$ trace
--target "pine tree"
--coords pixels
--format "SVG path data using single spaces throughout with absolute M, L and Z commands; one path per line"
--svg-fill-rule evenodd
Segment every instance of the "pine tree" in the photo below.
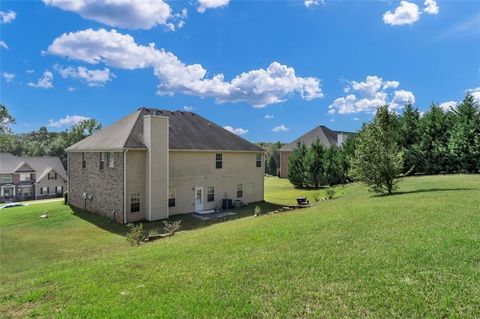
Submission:
M 336 146 L 331 146 L 326 149 L 324 156 L 324 162 L 325 180 L 326 184 L 330 185 L 330 186 L 342 183 L 344 182 L 342 177 L 344 176 L 341 161 L 341 154 L 340 149 Z
M 304 167 L 306 152 L 307 154 L 307 148 L 303 142 L 298 142 L 296 147 L 290 155 L 288 162 L 288 178 L 291 183 L 296 187 L 304 187 L 306 179 L 305 172 L 305 165 Z
M 324 169 L 323 165 L 324 157 L 324 148 L 318 139 L 310 146 L 306 154 L 304 166 L 306 170 L 306 183 L 311 186 L 317 188 L 324 183 Z
M 450 153 L 455 162 L 455 167 L 459 171 L 467 173 L 477 173 L 480 168 L 480 107 L 479 103 L 476 103 L 473 97 L 469 92 L 464 99 L 453 112 L 453 117 L 454 121 L 449 140 L 448 145 Z
M 404 153 L 404 163 L 403 172 L 404 174 L 417 172 L 420 167 L 421 163 L 418 162 L 419 158 L 418 149 L 416 146 L 418 142 L 420 119 L 420 113 L 418 109 L 413 107 L 412 104 L 408 103 L 403 110 L 402 116 L 400 118 L 400 144 L 403 149 Z

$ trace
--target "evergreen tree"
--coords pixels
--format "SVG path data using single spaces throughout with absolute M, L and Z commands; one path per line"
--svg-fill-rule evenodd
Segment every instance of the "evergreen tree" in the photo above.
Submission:
M 277 168 L 277 163 L 274 156 L 273 152 L 272 152 L 269 157 L 267 165 L 267 173 L 271 175 L 276 176 L 277 174 L 278 166 Z
M 418 149 L 419 153 L 418 158 L 421 163 L 421 171 L 430 174 L 437 174 L 443 172 L 448 172 L 453 170 L 450 155 L 448 149 L 449 134 L 452 120 L 448 113 L 444 113 L 442 109 L 436 104 L 432 104 L 431 108 L 426 113 L 422 118 L 420 122 Z
M 480 168 L 480 108 L 479 103 L 476 103 L 473 97 L 469 92 L 464 99 L 453 112 L 454 121 L 450 137 L 448 143 L 450 153 L 455 161 L 455 166 L 458 171 L 469 173 L 477 173 Z
M 371 190 L 375 192 L 391 194 L 398 186 L 398 177 L 401 173 L 403 168 L 403 153 L 399 144 L 399 122 L 395 113 L 389 111 L 388 104 L 378 108 L 375 118 L 372 123 L 366 125 L 356 137 L 356 144 L 355 155 L 352 159 L 351 166 L 351 174 L 358 180 L 369 186 Z
M 10 126 L 11 124 L 15 124 L 15 119 L 9 112 L 6 106 L 2 104 L 0 104 L 0 133 L 1 135 L 6 134 L 11 132 L 10 130 Z
M 305 187 L 305 172 L 306 172 L 304 164 L 305 162 L 305 157 L 307 152 L 307 148 L 304 143 L 298 142 L 296 147 L 290 155 L 288 162 L 288 178 L 291 183 L 296 187 Z
M 318 139 L 310 146 L 306 154 L 304 166 L 306 170 L 306 183 L 311 186 L 317 188 L 324 183 L 324 169 L 323 165 L 324 157 L 323 159 L 324 152 L 324 148 Z
M 404 163 L 403 172 L 404 174 L 411 173 L 416 173 L 420 167 L 421 163 L 418 163 L 419 158 L 418 149 L 416 146 L 418 142 L 420 119 L 420 113 L 418 109 L 413 107 L 412 104 L 408 103 L 403 110 L 403 114 L 400 118 L 400 124 L 399 128 L 400 138 L 400 144 L 403 149 L 404 153 Z

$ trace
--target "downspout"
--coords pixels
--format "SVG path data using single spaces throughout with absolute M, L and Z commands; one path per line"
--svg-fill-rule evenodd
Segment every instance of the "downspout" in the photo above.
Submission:
M 123 202 L 124 209 L 123 210 L 123 223 L 126 224 L 127 222 L 126 215 L 127 203 L 126 199 L 127 193 L 126 189 L 127 187 L 127 155 L 128 149 L 125 149 L 124 154 L 123 166 L 124 170 L 124 179 Z

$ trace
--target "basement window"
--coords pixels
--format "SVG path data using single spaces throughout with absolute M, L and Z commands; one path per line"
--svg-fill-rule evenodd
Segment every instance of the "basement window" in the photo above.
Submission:
M 262 155 L 260 154 L 256 154 L 256 167 L 262 167 Z
M 175 190 L 173 189 L 172 188 L 169 192 L 168 203 L 168 207 L 175 207 Z
M 241 184 L 237 184 L 237 198 L 242 198 L 243 196 L 243 185 Z
M 223 166 L 223 154 L 216 154 L 216 169 L 221 169 Z
M 213 202 L 214 200 L 214 186 L 208 186 L 207 191 L 207 202 Z
M 130 205 L 131 210 L 130 208 L 131 213 L 141 212 L 140 211 L 140 193 L 131 193 Z

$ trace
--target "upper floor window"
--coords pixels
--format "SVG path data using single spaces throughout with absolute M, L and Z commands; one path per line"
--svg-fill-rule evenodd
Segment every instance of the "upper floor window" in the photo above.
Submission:
M 168 207 L 175 207 L 175 191 L 174 189 L 170 189 L 169 192 L 168 203 Z
M 29 173 L 20 173 L 19 176 L 20 174 L 19 178 L 20 176 L 20 181 L 30 181 L 31 179 L 31 174 Z
M 241 184 L 237 184 L 237 198 L 242 198 L 243 196 L 243 185 Z
M 105 153 L 101 152 L 100 155 L 100 169 L 103 169 L 104 168 L 105 160 Z
M 213 202 L 214 200 L 214 186 L 208 186 L 207 191 L 207 202 Z
M 114 168 L 114 154 L 113 152 L 109 152 L 107 153 L 106 154 L 107 166 L 110 168 Z
M 82 152 L 82 168 L 85 169 L 86 167 L 86 163 L 85 154 L 86 153 Z
M 12 175 L 3 175 L 1 179 L 1 182 L 4 183 L 12 183 L 13 181 Z
M 216 154 L 216 160 L 215 165 L 216 163 L 216 169 L 221 169 L 223 166 L 223 154 Z
M 262 167 L 262 155 L 260 154 L 256 154 L 256 167 Z
M 57 173 L 55 172 L 50 172 L 48 175 L 48 180 L 57 180 Z
M 130 209 L 131 213 L 140 212 L 140 193 L 131 193 L 131 197 L 130 204 L 131 205 Z

